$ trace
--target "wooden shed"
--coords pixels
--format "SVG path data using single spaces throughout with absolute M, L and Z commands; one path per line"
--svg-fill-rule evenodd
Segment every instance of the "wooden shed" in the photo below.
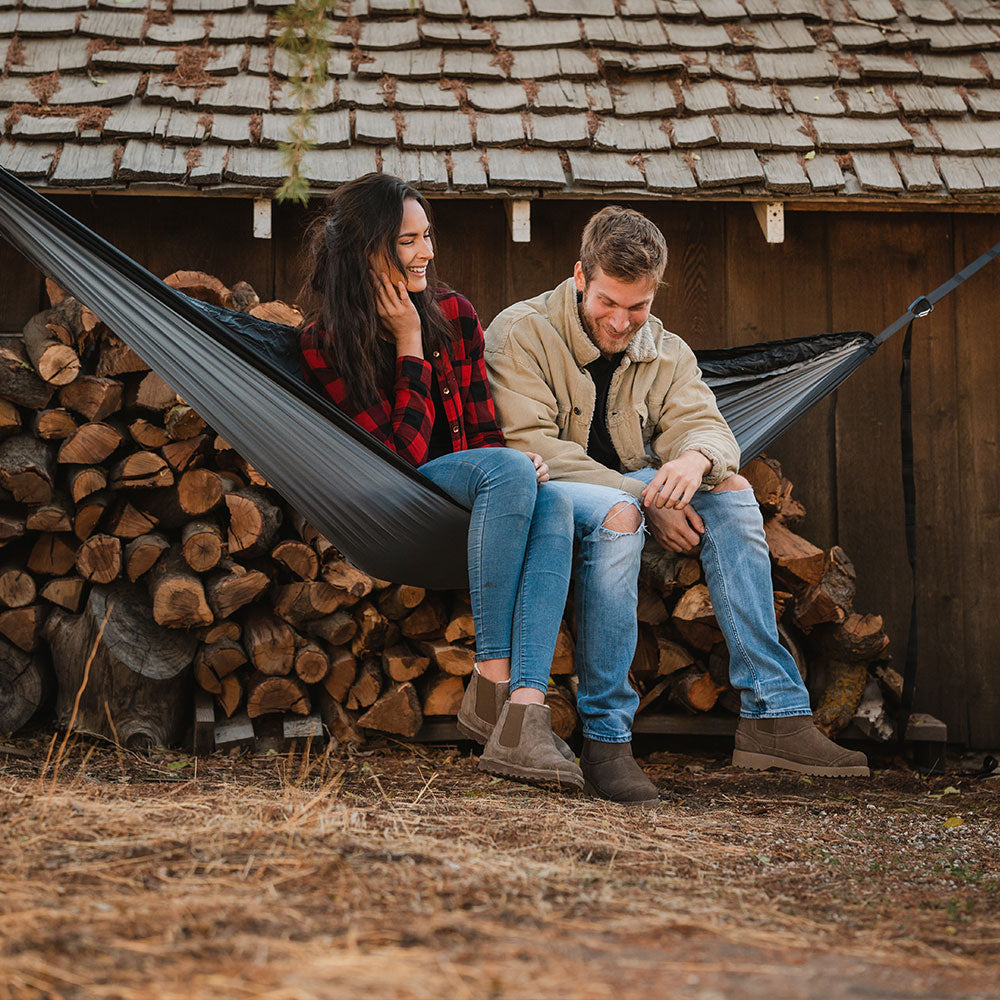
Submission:
M 553 286 L 571 271 L 584 221 L 601 205 L 629 200 L 663 228 L 672 257 L 654 312 L 697 349 L 851 329 L 877 331 L 1000 237 L 1000 1 L 984 0 L 347 0 L 328 17 L 329 77 L 318 100 L 318 142 L 305 166 L 315 195 L 372 169 L 401 174 L 435 198 L 440 274 L 472 299 L 485 323 L 504 305 Z M 277 0 L 1 0 L 0 162 L 157 274 L 190 267 L 253 284 L 264 297 L 295 300 L 307 210 L 271 201 L 287 170 L 278 143 L 287 138 L 296 107 L 287 53 L 275 47 Z M 1000 745 L 1000 583 L 992 570 L 1000 555 L 1000 322 L 996 305 L 1000 271 L 985 270 L 916 325 L 913 367 L 921 634 L 917 706 L 946 720 L 951 738 L 975 746 Z M 804 531 L 820 545 L 844 544 L 857 567 L 857 608 L 884 612 L 897 660 L 904 654 L 911 593 L 902 519 L 897 336 L 773 448 L 809 512 Z M 0 249 L 0 330 L 17 330 L 43 304 L 43 278 L 6 245 Z

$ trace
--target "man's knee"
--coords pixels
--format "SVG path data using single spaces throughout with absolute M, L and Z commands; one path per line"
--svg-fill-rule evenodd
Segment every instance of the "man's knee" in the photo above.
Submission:
M 736 491 L 740 490 L 751 489 L 751 483 L 739 474 L 735 474 L 724 480 L 714 488 L 712 492 Z
M 634 534 L 640 529 L 642 522 L 642 515 L 635 505 L 628 501 L 621 501 L 613 506 L 603 521 L 603 527 L 616 532 Z

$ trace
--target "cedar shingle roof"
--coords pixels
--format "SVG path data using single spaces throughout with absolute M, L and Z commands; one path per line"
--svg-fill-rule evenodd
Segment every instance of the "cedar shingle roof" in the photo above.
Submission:
M 993 201 L 1000 187 L 1000 0 L 411 0 L 347 0 L 329 20 L 329 81 L 319 99 L 316 149 L 308 154 L 306 172 L 318 189 L 381 166 L 435 191 L 489 194 L 535 190 L 722 197 Z M 286 172 L 278 145 L 287 138 L 296 105 L 288 56 L 274 46 L 274 0 L 0 0 L 0 121 L 0 163 L 38 186 L 116 189 L 141 186 L 273 191 Z

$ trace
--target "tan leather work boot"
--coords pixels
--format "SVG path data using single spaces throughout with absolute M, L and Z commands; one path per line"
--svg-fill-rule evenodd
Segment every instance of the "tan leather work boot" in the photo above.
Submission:
M 646 808 L 656 807 L 660 801 L 656 787 L 644 773 L 634 759 L 630 742 L 610 743 L 585 739 L 580 761 L 585 780 L 584 792 L 589 796 L 609 800 L 624 805 Z
M 478 667 L 474 667 L 464 694 L 457 718 L 457 727 L 464 736 L 484 745 L 488 742 L 502 710 L 509 697 L 509 682 L 492 682 L 479 673 Z M 575 761 L 575 755 L 569 746 L 560 737 L 553 733 L 552 738 L 553 743 L 563 758 L 569 761 Z
M 751 719 L 741 717 L 736 731 L 733 764 L 744 768 L 764 770 L 775 767 L 802 773 L 830 776 L 870 776 L 866 754 L 841 748 L 820 732 L 810 715 L 779 718 Z
M 581 769 L 575 762 L 565 759 L 554 746 L 549 706 L 536 704 L 517 704 L 507 701 L 480 758 L 479 769 L 488 773 L 552 789 L 577 791 L 583 788 L 584 780 Z

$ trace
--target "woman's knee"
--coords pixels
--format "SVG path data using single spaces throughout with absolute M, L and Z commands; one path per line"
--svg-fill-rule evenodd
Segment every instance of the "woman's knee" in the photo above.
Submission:
M 550 484 L 542 483 L 539 488 L 535 506 L 535 518 L 541 516 L 567 524 L 571 533 L 573 529 L 574 508 L 572 498 L 565 492 L 552 488 Z

